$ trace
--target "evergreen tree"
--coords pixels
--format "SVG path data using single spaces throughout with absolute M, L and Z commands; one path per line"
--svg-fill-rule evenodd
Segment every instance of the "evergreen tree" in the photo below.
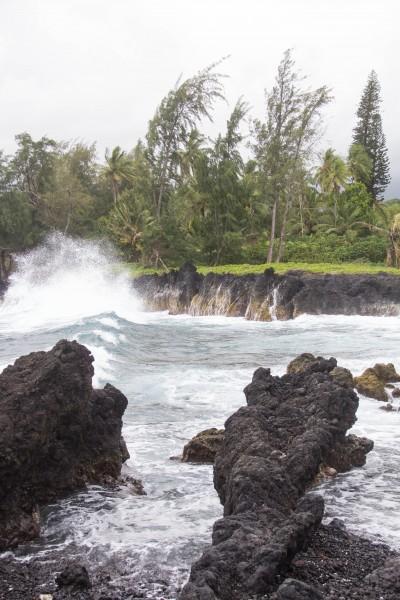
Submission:
M 371 161 L 371 172 L 362 181 L 376 200 L 383 200 L 383 194 L 390 181 L 390 165 L 385 136 L 383 132 L 380 110 L 381 99 L 380 94 L 380 85 L 375 71 L 371 71 L 357 111 L 357 124 L 353 131 L 353 144 L 357 144 L 364 147 Z

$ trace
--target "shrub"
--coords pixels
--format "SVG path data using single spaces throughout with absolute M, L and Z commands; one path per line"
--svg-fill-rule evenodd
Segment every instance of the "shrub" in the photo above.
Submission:
M 330 235 L 328 236 L 312 236 L 295 240 L 288 240 L 286 244 L 284 258 L 285 262 L 331 263 L 350 262 L 359 262 L 382 263 L 385 261 L 386 253 L 386 241 L 383 237 L 377 236 L 370 236 L 363 238 L 358 238 L 351 240 L 343 236 Z

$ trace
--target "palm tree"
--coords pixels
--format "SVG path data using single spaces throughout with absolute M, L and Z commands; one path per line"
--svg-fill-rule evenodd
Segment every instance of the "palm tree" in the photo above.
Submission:
M 388 242 L 386 264 L 390 267 L 400 268 L 400 212 L 390 217 L 383 211 L 380 211 L 381 216 L 383 216 L 384 223 L 380 226 L 363 222 L 358 222 L 354 224 L 357 225 L 368 228 L 370 231 L 374 231 L 386 237 Z
M 128 250 L 131 258 L 137 261 L 143 253 L 143 237 L 145 230 L 152 226 L 154 221 L 148 210 L 143 208 L 139 203 L 130 202 L 125 198 L 123 194 L 119 203 L 111 211 L 106 222 L 106 226 L 109 233 L 116 242 Z
M 347 163 L 350 176 L 353 182 L 359 182 L 364 183 L 367 188 L 371 181 L 372 167 L 372 161 L 365 149 L 361 144 L 352 144 L 350 147 Z
M 334 201 L 334 212 L 335 224 L 336 226 L 337 214 L 337 198 L 339 194 L 345 187 L 348 179 L 348 172 L 346 164 L 340 156 L 335 153 L 334 149 L 330 148 L 325 152 L 322 164 L 317 170 L 315 177 L 315 180 L 323 194 Z
M 120 187 L 123 182 L 129 182 L 134 180 L 134 172 L 133 163 L 129 155 L 118 146 L 116 146 L 110 154 L 108 148 L 105 155 L 106 165 L 103 170 L 104 175 L 110 181 L 113 197 L 115 207 L 118 201 Z
M 196 129 L 192 129 L 187 139 L 186 145 L 176 152 L 176 158 L 179 168 L 181 182 L 188 183 L 194 176 L 195 166 L 203 151 L 203 146 L 206 138 Z

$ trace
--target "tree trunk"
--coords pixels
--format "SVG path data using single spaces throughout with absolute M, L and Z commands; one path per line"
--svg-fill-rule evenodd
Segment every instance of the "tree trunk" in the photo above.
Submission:
M 303 196 L 302 192 L 299 196 L 299 210 L 300 216 L 301 232 L 301 236 L 304 237 L 304 227 L 303 208 Z
M 279 247 L 278 254 L 276 262 L 280 262 L 283 256 L 284 248 L 285 244 L 286 230 L 287 219 L 289 208 L 289 200 L 287 197 L 285 204 L 284 214 L 283 217 L 281 227 Z
M 273 262 L 274 242 L 275 238 L 276 222 L 278 199 L 276 198 L 273 205 L 272 216 L 271 228 L 270 235 L 270 239 L 267 259 L 267 263 L 269 263 Z
M 389 267 L 397 267 L 396 246 L 392 235 L 389 234 L 388 245 L 387 250 L 386 261 L 386 265 Z
M 117 205 L 118 197 L 118 186 L 116 182 L 114 181 L 112 181 L 112 190 L 114 205 L 115 206 Z

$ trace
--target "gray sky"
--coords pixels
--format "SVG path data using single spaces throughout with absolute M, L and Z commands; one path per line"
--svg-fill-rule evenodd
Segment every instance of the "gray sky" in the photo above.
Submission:
M 253 116 L 264 116 L 264 89 L 272 86 L 277 66 L 285 49 L 292 47 L 298 68 L 307 75 L 311 86 L 326 84 L 333 89 L 335 100 L 326 111 L 326 131 L 322 146 L 332 146 L 344 156 L 350 143 L 355 111 L 369 72 L 373 68 L 377 71 L 382 87 L 383 104 L 382 113 L 392 167 L 392 182 L 386 197 L 400 196 L 400 145 L 399 116 L 400 87 L 397 38 L 400 9 L 398 0 L 45 0 L 0 0 L 0 148 L 13 152 L 15 133 L 28 130 L 35 138 L 46 134 L 59 140 L 80 139 L 86 142 L 97 141 L 100 154 L 108 147 L 119 145 L 129 150 L 139 137 L 143 137 L 155 107 L 181 74 L 188 76 L 221 57 L 230 55 L 222 70 L 230 76 L 226 83 L 226 93 L 230 106 L 219 104 L 215 116 L 215 127 L 222 129 L 231 108 L 241 94 L 251 104 Z

